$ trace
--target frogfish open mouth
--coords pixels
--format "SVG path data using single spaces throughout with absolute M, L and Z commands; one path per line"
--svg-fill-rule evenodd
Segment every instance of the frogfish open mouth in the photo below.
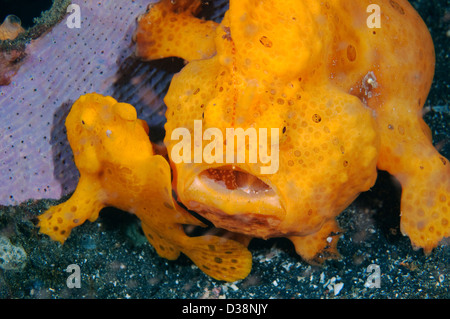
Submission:
M 274 189 L 259 178 L 232 165 L 206 169 L 186 183 L 184 190 L 179 192 L 182 197 L 182 201 L 191 209 L 202 215 L 216 226 L 248 235 L 266 238 L 281 235 L 278 227 L 285 214 L 285 210 L 278 194 Z

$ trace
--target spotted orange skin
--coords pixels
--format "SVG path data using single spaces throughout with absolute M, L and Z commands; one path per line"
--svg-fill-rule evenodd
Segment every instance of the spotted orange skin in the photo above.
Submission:
M 175 75 L 165 99 L 167 106 L 166 143 L 169 155 L 176 142 L 169 138 L 177 127 L 187 127 L 192 133 L 194 120 L 202 120 L 203 130 L 213 126 L 225 133 L 226 128 L 279 128 L 283 133 L 280 139 L 280 166 L 277 174 L 260 175 L 261 164 L 243 163 L 238 168 L 256 176 L 276 191 L 282 200 L 283 213 L 261 212 L 251 203 L 236 210 L 236 202 L 218 203 L 219 194 L 212 192 L 196 202 L 198 195 L 189 191 L 194 176 L 207 169 L 218 168 L 223 164 L 172 164 L 175 177 L 174 187 L 181 201 L 189 208 L 196 208 L 217 226 L 262 238 L 284 236 L 292 239 L 298 253 L 308 260 L 321 256 L 337 254 L 335 236 L 340 231 L 334 218 L 362 192 L 370 189 L 377 177 L 377 169 L 386 170 L 397 178 L 402 186 L 401 231 L 410 238 L 413 245 L 429 252 L 445 237 L 450 236 L 450 164 L 433 148 L 430 131 L 423 120 L 421 111 L 430 88 L 434 73 L 434 47 L 429 33 L 421 18 L 406 0 L 346 1 L 342 0 L 316 1 L 231 1 L 229 10 L 220 24 L 214 25 L 214 36 L 191 15 L 196 13 L 165 0 L 149 8 L 149 13 L 140 18 L 136 34 L 137 52 L 144 60 L 178 55 L 188 62 L 181 72 Z M 183 17 L 183 24 L 155 24 L 153 18 L 157 16 Z M 173 43 L 197 43 L 181 53 L 165 49 Z M 369 5 L 378 6 L 380 28 L 369 27 L 377 18 Z M 183 6 L 197 7 L 200 1 L 183 1 Z

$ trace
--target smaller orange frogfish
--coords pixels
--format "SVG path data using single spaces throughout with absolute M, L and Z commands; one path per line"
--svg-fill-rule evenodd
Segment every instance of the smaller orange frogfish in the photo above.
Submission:
M 246 277 L 251 270 L 252 260 L 251 254 L 244 245 L 237 241 L 219 236 L 207 235 L 192 237 L 186 235 L 183 225 L 191 225 L 202 226 L 203 224 L 182 208 L 172 199 L 171 172 L 169 164 L 163 156 L 154 154 L 153 148 L 148 136 L 148 127 L 145 121 L 138 119 L 135 108 L 129 104 L 119 103 L 112 98 L 93 93 L 82 96 L 74 103 L 66 120 L 67 136 L 74 154 L 74 159 L 80 174 L 79 182 L 75 191 L 68 201 L 56 206 L 52 207 L 39 217 L 39 226 L 42 233 L 47 234 L 54 240 L 64 243 L 73 228 L 80 225 L 87 220 L 95 221 L 103 207 L 112 206 L 134 214 L 140 218 L 143 230 L 147 238 L 160 256 L 172 260 L 176 260 L 181 252 L 188 256 L 201 270 L 216 279 L 228 281 L 235 281 Z

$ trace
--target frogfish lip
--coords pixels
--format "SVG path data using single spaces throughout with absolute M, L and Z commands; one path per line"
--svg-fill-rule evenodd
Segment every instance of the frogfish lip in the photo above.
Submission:
M 217 227 L 256 237 L 267 238 L 281 235 L 278 227 L 283 220 L 286 213 L 279 195 L 273 187 L 259 178 L 234 165 L 205 168 L 191 178 L 192 182 L 185 184 L 183 194 L 179 194 L 181 200 L 189 209 L 193 210 L 210 221 Z

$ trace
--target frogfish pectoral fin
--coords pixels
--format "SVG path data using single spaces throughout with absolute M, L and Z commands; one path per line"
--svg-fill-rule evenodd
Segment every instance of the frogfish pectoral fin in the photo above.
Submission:
M 182 250 L 200 269 L 208 275 L 216 279 L 231 282 L 243 279 L 250 273 L 252 266 L 252 256 L 249 250 L 239 242 L 218 236 L 205 235 L 197 237 L 189 237 L 186 242 L 186 246 Z
M 159 256 L 165 258 L 169 260 L 176 260 L 180 254 L 180 250 L 174 244 L 167 240 L 163 237 L 157 232 L 156 232 L 150 227 L 144 223 L 141 224 L 144 233 L 146 237 L 150 243 L 155 249 Z
M 337 247 L 338 240 L 341 230 L 338 226 L 336 220 L 332 219 L 323 225 L 320 230 L 310 235 L 302 236 L 290 236 L 289 238 L 294 245 L 297 253 L 308 262 L 321 264 L 325 259 L 336 258 L 340 257 Z
M 50 207 L 49 209 L 38 217 L 39 221 L 38 226 L 40 228 L 40 232 L 49 236 L 54 240 L 63 244 L 70 234 L 72 229 L 82 224 L 87 220 L 91 221 L 91 222 L 96 220 L 101 209 L 105 207 L 99 198 L 99 190 L 98 183 L 96 183 L 89 178 L 81 177 L 76 189 L 70 199 L 65 202 L 55 206 Z

